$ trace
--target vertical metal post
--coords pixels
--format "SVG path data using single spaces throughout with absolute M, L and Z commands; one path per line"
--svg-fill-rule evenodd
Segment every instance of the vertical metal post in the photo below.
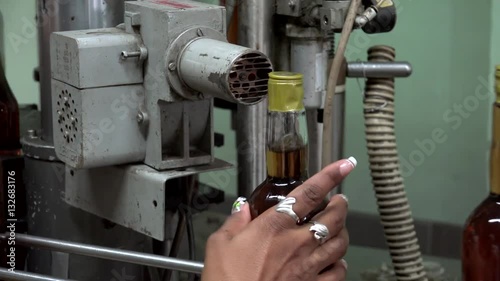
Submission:
M 238 159 L 238 193 L 243 196 L 249 196 L 255 187 L 261 183 L 266 177 L 266 167 L 265 154 L 266 144 L 267 104 L 267 99 L 256 105 L 248 106 L 238 105 L 236 131 Z M 272 54 L 273 28 L 274 1 L 266 0 L 240 0 L 238 4 L 238 13 L 239 17 L 238 26 L 238 44 L 258 50 L 268 56 Z

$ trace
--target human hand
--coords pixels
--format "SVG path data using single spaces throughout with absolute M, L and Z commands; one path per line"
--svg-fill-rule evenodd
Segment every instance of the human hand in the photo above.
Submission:
M 233 208 L 233 213 L 219 230 L 210 236 L 206 248 L 206 257 L 201 281 L 276 281 L 280 280 L 293 281 L 338 281 L 345 280 L 347 265 L 342 258 L 346 253 L 349 242 L 348 232 L 345 227 L 345 221 L 347 213 L 347 198 L 342 195 L 334 195 L 324 210 L 316 215 L 313 220 L 327 227 L 329 231 L 324 243 L 320 243 L 309 230 L 310 225 L 297 225 L 296 220 L 288 214 L 277 212 L 275 208 L 271 208 L 252 221 L 249 208 L 244 199 L 240 198 Z M 347 160 L 340 160 L 328 166 L 292 191 L 287 198 L 295 198 L 296 202 L 293 206 L 293 210 L 299 218 L 303 218 L 317 207 L 332 189 L 336 186 L 352 171 L 356 164 L 356 160 L 352 157 Z

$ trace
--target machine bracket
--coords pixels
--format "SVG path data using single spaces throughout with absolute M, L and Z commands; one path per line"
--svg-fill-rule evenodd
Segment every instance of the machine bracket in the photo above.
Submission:
M 195 166 L 184 169 L 162 171 L 158 171 L 144 164 L 115 166 L 100 168 L 75 170 L 70 167 L 66 166 L 66 182 L 64 200 L 70 205 L 88 212 L 161 241 L 165 239 L 165 198 L 167 183 L 171 179 L 229 168 L 233 165 L 216 158 L 212 164 Z

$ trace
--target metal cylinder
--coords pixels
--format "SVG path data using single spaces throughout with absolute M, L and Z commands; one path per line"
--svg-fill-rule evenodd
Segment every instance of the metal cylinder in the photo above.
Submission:
M 406 62 L 349 62 L 347 66 L 347 77 L 364 78 L 386 78 L 405 77 L 409 77 L 412 72 L 412 68 L 410 63 Z
M 149 241 L 147 237 L 131 230 L 109 222 L 81 210 L 71 207 L 63 200 L 65 189 L 65 167 L 63 163 L 41 161 L 31 158 L 25 158 L 25 169 L 30 172 L 26 177 L 27 199 L 30 203 L 28 207 L 28 234 L 58 239 L 66 239 L 77 242 L 83 243 L 104 245 L 108 247 L 124 248 L 137 251 L 146 251 Z M 93 280 L 112 280 L 115 274 L 125 272 L 129 275 L 135 276 L 135 280 L 142 280 L 143 267 L 111 261 L 105 261 L 87 257 L 73 256 L 56 251 L 42 251 L 34 249 L 29 251 L 28 260 L 28 271 L 41 274 L 50 275 L 60 278 L 73 278 L 80 281 Z
M 9 271 L 6 269 L 0 269 L 0 280 L 11 281 L 79 281 L 77 280 L 62 279 L 51 277 L 53 276 L 48 276 L 30 273 L 16 270 L 17 271 Z
M 333 153 L 332 158 L 336 161 L 344 157 L 344 141 L 345 107 L 345 75 L 341 79 L 340 77 L 335 93 L 334 99 L 333 122 L 333 127 L 332 136 L 334 147 L 332 151 Z M 309 143 L 309 175 L 311 176 L 321 170 L 322 141 L 323 131 L 323 123 L 318 123 L 318 110 L 316 109 L 307 109 L 307 120 Z M 340 193 L 341 189 L 340 184 L 337 189 L 331 194 Z
M 179 66 L 179 72 L 182 80 L 189 87 L 199 92 L 229 101 L 248 105 L 257 103 L 263 100 L 267 94 L 268 82 L 268 73 L 272 71 L 272 65 L 268 58 L 260 52 L 247 48 L 217 40 L 211 39 L 198 39 L 190 42 L 184 49 L 180 57 Z
M 238 173 L 238 193 L 243 196 L 249 196 L 254 189 L 266 178 L 266 163 L 265 159 L 267 114 L 267 99 L 257 104 L 248 106 L 238 104 L 237 127 Z M 238 24 L 239 44 L 259 51 L 268 56 L 271 56 L 273 39 L 273 27 L 274 1 L 264 0 L 246 0 L 240 2 L 238 8 L 238 13 L 239 17 Z
M 140 265 L 150 266 L 158 268 L 170 269 L 178 271 L 193 273 L 201 273 L 204 267 L 204 263 L 192 261 L 149 254 L 145 254 L 137 251 L 132 251 L 98 246 L 81 243 L 69 242 L 59 240 L 27 235 L 19 234 L 16 237 L 16 242 L 20 244 L 43 249 L 47 249 L 63 253 L 73 254 L 96 258 L 135 264 Z M 93 280 L 111 280 L 104 278 L 100 278 L 96 275 Z M 0 238 L 5 239 L 9 236 L 4 234 Z M 129 280 L 140 280 L 141 278 L 136 278 Z M 89 268 L 85 270 L 93 270 Z M 111 267 L 108 271 L 112 271 Z M 77 279 L 81 281 L 85 279 Z M 76 278 L 72 276 L 71 278 Z
M 323 107 L 323 102 L 326 92 L 326 86 L 328 58 L 327 49 L 329 43 L 321 37 L 316 38 L 293 38 L 291 41 L 291 71 L 303 74 L 304 100 L 304 106 L 308 109 L 318 109 Z
M 39 64 L 40 85 L 42 120 L 42 138 L 47 142 L 52 143 L 52 123 L 51 80 L 50 57 L 50 33 L 57 31 L 62 31 L 88 29 L 92 28 L 113 27 L 123 22 L 124 16 L 124 0 L 89 0 L 83 1 L 61 0 L 37 0 L 37 13 Z

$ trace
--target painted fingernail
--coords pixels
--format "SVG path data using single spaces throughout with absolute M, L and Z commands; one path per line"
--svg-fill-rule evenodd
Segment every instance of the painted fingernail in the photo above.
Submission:
M 348 269 L 348 265 L 346 261 L 343 259 L 342 258 L 341 262 L 344 266 L 346 270 Z
M 338 195 L 342 198 L 348 203 L 349 201 L 346 195 L 342 194 L 340 194 Z
M 340 167 L 340 173 L 344 176 L 345 176 L 349 173 L 355 168 L 357 164 L 357 160 L 353 157 L 349 157 Z
M 247 203 L 247 199 L 244 197 L 238 197 L 233 204 L 231 214 L 233 214 L 241 211 L 243 205 Z

